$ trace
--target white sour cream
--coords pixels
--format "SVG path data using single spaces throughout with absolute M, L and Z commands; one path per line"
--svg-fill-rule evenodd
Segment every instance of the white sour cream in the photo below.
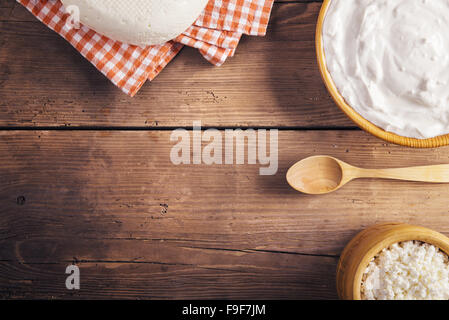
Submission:
M 323 38 L 327 67 L 337 88 L 348 104 L 366 119 L 383 129 L 403 136 L 422 139 L 449 133 L 449 0 L 332 0 L 323 27 Z

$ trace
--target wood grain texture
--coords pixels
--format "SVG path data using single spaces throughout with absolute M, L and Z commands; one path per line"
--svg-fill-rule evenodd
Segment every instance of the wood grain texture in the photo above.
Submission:
M 447 222 L 449 186 L 376 180 L 356 181 L 335 193 L 320 197 L 302 195 L 290 189 L 285 180 L 286 169 L 297 160 L 313 154 L 331 154 L 353 164 L 374 167 L 435 164 L 448 161 L 448 148 L 418 151 L 385 144 L 363 132 L 317 131 L 279 131 L 280 170 L 276 176 L 264 177 L 258 175 L 258 166 L 212 166 L 202 165 L 174 166 L 170 161 L 170 131 L 7 131 L 0 135 L 0 152 L 2 156 L 0 196 L 2 205 L 0 219 L 0 297 L 119 298 L 253 298 L 318 299 L 335 298 L 335 269 L 339 254 L 347 242 L 364 227 L 381 222 L 397 221 L 426 226 L 449 235 Z M 64 288 L 64 267 L 73 262 L 80 266 L 82 275 L 82 290 L 73 295 Z
M 358 130 L 331 101 L 320 78 L 315 58 L 314 32 L 321 1 L 276 1 L 268 34 L 265 38 L 244 38 L 235 56 L 220 68 L 211 67 L 194 49 L 186 48 L 152 83 L 148 83 L 134 99 L 125 96 L 63 40 L 44 26 L 13 0 L 0 0 L 0 180 L 0 298 L 104 298 L 193 299 L 197 298 L 326 299 L 336 298 L 335 271 L 339 255 L 346 243 L 363 228 L 381 222 L 396 221 L 425 226 L 449 235 L 446 217 L 449 213 L 449 186 L 378 180 L 355 181 L 333 194 L 317 197 L 297 193 L 287 185 L 285 174 L 290 165 L 305 157 L 318 154 L 330 154 L 357 166 L 378 168 L 449 163 L 449 148 L 415 150 L 389 145 Z M 192 120 L 201 120 L 204 127 L 279 127 L 279 170 L 277 176 L 259 177 L 259 166 L 240 165 L 214 166 L 201 165 L 175 166 L 169 161 L 171 128 L 192 127 Z M 81 268 L 81 291 L 72 292 L 65 289 L 65 267 L 73 262 Z
M 204 60 L 196 50 L 187 47 L 152 83 L 147 83 L 135 98 L 129 98 L 117 89 L 74 49 L 55 33 L 49 30 L 19 5 L 6 9 L 3 15 L 11 15 L 6 19 L 0 19 L 0 126 L 28 127 L 45 126 L 131 126 L 148 127 L 189 126 L 192 120 L 202 119 L 204 126 L 266 126 L 313 127 L 355 127 L 331 100 L 319 75 L 315 56 L 314 33 L 320 2 L 277 2 L 274 8 L 267 37 L 244 37 L 235 56 L 220 68 L 214 67 Z M 9 5 L 14 0 L 1 0 Z

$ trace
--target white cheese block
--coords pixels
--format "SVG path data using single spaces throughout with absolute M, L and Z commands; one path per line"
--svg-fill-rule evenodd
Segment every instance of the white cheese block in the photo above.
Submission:
M 78 7 L 80 15 L 80 22 L 99 33 L 115 40 L 130 44 L 141 46 L 162 44 L 177 37 L 193 24 L 207 4 L 208 0 L 62 0 L 65 7 L 74 6 Z

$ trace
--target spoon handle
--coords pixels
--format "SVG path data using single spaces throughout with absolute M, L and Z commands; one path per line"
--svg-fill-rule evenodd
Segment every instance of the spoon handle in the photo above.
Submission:
M 391 179 L 413 181 L 436 183 L 449 183 L 449 164 L 445 164 L 443 165 L 424 166 L 418 167 L 401 168 L 387 169 L 362 169 L 358 171 L 357 178 L 378 178 Z

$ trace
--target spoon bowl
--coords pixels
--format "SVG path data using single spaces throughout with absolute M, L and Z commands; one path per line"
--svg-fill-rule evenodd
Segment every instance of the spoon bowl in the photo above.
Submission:
M 287 174 L 287 180 L 291 187 L 298 191 L 309 194 L 323 194 L 335 191 L 342 185 L 343 175 L 343 169 L 338 159 L 332 157 L 320 156 L 315 156 L 313 157 L 307 158 L 300 161 L 290 168 Z

